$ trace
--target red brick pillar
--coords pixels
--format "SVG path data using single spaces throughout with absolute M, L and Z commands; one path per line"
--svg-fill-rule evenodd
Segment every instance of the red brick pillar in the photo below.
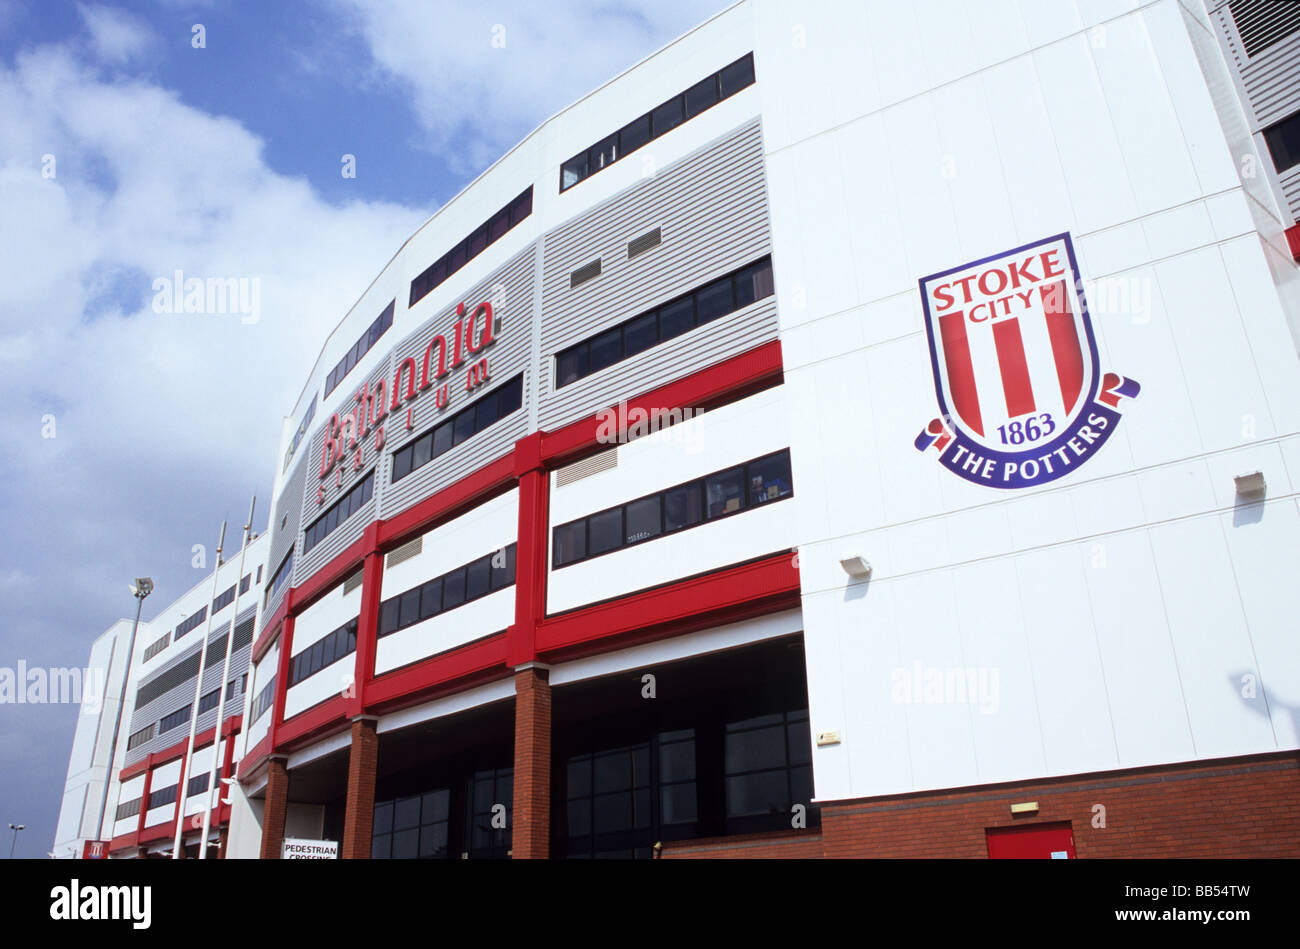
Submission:
M 284 758 L 271 758 L 268 764 L 268 774 L 264 805 L 261 846 L 259 855 L 261 859 L 279 859 L 284 835 L 288 801 L 288 774 Z
M 550 818 L 551 694 L 547 669 L 534 666 L 516 670 L 515 731 L 513 796 L 512 855 L 514 859 L 545 859 L 549 857 Z
M 370 859 L 378 752 L 378 739 L 375 719 L 357 718 L 352 723 L 344 830 L 340 853 L 342 859 Z

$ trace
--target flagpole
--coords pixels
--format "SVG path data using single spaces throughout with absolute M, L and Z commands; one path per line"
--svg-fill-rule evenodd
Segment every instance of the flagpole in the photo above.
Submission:
M 191 710 L 189 734 L 186 753 L 182 760 L 182 766 L 177 791 L 176 828 L 172 856 L 174 860 L 180 858 L 184 826 L 184 809 L 187 797 L 185 784 L 188 780 L 195 744 L 199 702 L 202 694 L 202 685 L 206 662 L 207 641 L 211 631 L 213 615 L 211 604 L 216 598 L 227 523 L 223 521 L 216 550 L 216 564 L 214 568 L 212 595 L 207 608 L 207 620 L 199 651 L 200 660 L 196 682 L 195 696 Z
M 208 848 L 208 836 L 210 829 L 213 794 L 220 774 L 220 739 L 223 726 L 226 695 L 235 628 L 237 624 L 239 596 L 238 584 L 242 583 L 243 573 L 256 499 L 255 494 L 252 498 L 244 527 L 239 565 L 236 575 L 235 613 L 227 640 L 221 680 L 213 745 L 213 759 L 209 774 L 206 806 L 204 811 L 200 841 L 199 860 L 205 859 Z M 256 625 L 256 608 L 253 621 Z M 233 741 L 233 736 L 228 740 Z

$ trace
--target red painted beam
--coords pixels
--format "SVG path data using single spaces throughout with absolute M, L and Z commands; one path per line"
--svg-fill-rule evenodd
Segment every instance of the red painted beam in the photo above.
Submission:
M 787 552 L 603 603 L 547 618 L 537 629 L 537 650 L 544 659 L 570 658 L 580 652 L 584 654 L 627 645 L 630 638 L 639 641 L 665 637 L 738 620 L 796 605 L 799 599 L 799 572 L 792 553 Z M 580 648 L 598 643 L 598 648 Z
M 1300 262 L 1300 222 L 1285 230 L 1285 235 L 1291 255 L 1296 261 Z
M 501 633 L 383 674 L 373 679 L 368 688 L 366 712 L 387 711 L 433 697 L 435 692 L 459 691 L 471 684 L 510 674 L 505 666 L 506 652 L 506 635 Z
M 297 714 L 283 722 L 277 731 L 273 747 L 276 752 L 286 751 L 307 743 L 312 739 L 346 726 L 348 721 L 348 701 L 340 695 L 333 695 L 328 699 Z

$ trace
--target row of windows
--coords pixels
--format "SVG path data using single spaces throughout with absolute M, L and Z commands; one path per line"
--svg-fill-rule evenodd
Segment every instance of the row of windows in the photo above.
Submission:
M 177 625 L 174 636 L 174 640 L 178 640 L 204 622 L 207 616 L 207 607 L 203 606 L 198 612 L 187 618 Z
M 271 579 L 268 600 L 276 595 L 282 587 L 292 576 L 294 552 L 291 548 Z
M 207 791 L 209 786 L 211 776 L 209 771 L 205 771 L 200 774 L 194 775 L 188 780 L 187 798 Z
M 396 482 L 520 408 L 522 404 L 522 374 L 467 406 L 393 453 L 392 458 L 392 482 Z
M 159 734 L 163 734 L 189 721 L 192 708 L 189 704 L 162 718 L 159 723 Z
M 170 631 L 151 644 L 145 649 L 142 662 L 147 662 L 162 651 L 170 642 Z
M 168 805 L 176 802 L 178 791 L 178 785 L 173 785 L 169 787 L 151 792 L 148 798 L 147 809 L 153 809 L 157 807 Z
M 287 468 L 289 463 L 306 433 L 314 417 L 317 405 L 317 400 L 314 393 L 311 403 L 294 435 L 285 457 L 283 468 Z
M 218 688 L 200 697 L 198 709 L 198 714 L 202 715 L 205 712 L 217 707 L 221 699 L 221 687 Z
M 567 758 L 561 777 L 564 786 L 561 847 L 569 857 L 623 857 L 650 856 L 653 841 L 789 828 L 794 805 L 812 809 L 811 745 L 807 710 L 768 713 L 728 722 L 728 712 L 701 711 L 694 727 L 654 731 L 641 740 L 612 742 Z
M 291 659 L 289 679 L 289 686 L 292 687 L 337 661 L 356 651 L 358 620 L 354 618 L 298 654 Z
M 351 488 L 306 529 L 303 547 L 304 553 L 309 551 L 361 508 L 373 496 L 373 471 Z
M 236 595 L 236 588 L 233 584 L 231 587 L 217 596 L 214 600 L 212 606 L 212 612 L 214 615 L 221 610 L 233 603 Z
M 414 279 L 410 286 L 409 306 L 412 306 L 460 269 L 467 263 L 531 214 L 532 206 L 532 189 L 531 184 L 526 190 Z
M 475 858 L 505 858 L 511 846 L 510 813 L 513 796 L 513 768 L 479 770 L 465 779 L 463 793 L 453 795 L 451 787 L 441 787 L 422 793 L 376 802 L 370 855 L 376 859 L 447 859 L 454 856 L 453 843 L 463 844 L 463 855 Z M 463 830 L 463 836 L 452 837 L 456 830 Z M 461 826 L 453 828 L 453 821 Z
M 119 804 L 115 813 L 115 821 L 123 820 L 131 817 L 136 816 L 140 813 L 142 802 L 142 798 L 137 798 L 133 800 Z
M 132 734 L 128 739 L 127 748 L 128 751 L 132 750 L 147 742 L 153 738 L 155 731 L 155 723 L 150 723 L 149 725 Z
M 674 300 L 603 331 L 558 353 L 556 357 L 556 388 L 562 387 L 631 357 L 707 323 L 728 315 L 774 293 L 770 258 L 764 258 L 733 273 L 713 281 Z
M 377 636 L 382 637 L 512 585 L 515 581 L 516 559 L 516 544 L 511 544 L 503 549 L 480 558 L 381 603 Z
M 395 300 L 388 304 L 383 311 L 361 335 L 354 345 L 327 375 L 324 392 L 326 398 L 331 393 L 392 325 L 395 307 Z
M 565 162 L 561 167 L 560 188 L 561 192 L 619 160 L 644 145 L 734 94 L 754 83 L 754 70 L 752 54 L 748 54 L 629 123 L 621 129 Z
M 261 692 L 255 697 L 251 713 L 252 722 L 256 722 L 273 704 L 275 696 L 276 677 L 273 675 Z
M 558 526 L 553 531 L 553 566 L 558 568 L 789 497 L 793 494 L 789 453 L 787 449 Z

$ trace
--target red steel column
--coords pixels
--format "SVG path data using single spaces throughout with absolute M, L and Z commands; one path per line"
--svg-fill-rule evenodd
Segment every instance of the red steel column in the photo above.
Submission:
M 384 555 L 378 548 L 379 522 L 374 522 L 366 528 L 364 535 L 367 552 L 363 560 L 363 575 L 361 600 L 357 634 L 357 647 L 354 659 L 354 680 L 352 697 L 346 703 L 348 718 L 356 718 L 365 707 L 365 693 L 374 671 L 379 606 L 382 594 Z
M 277 733 L 283 723 L 288 685 L 289 664 L 291 657 L 295 619 L 295 615 L 291 613 L 284 619 L 279 638 L 279 649 L 275 682 L 276 686 L 272 712 L 272 719 L 269 730 L 271 751 L 275 750 L 278 743 Z M 292 589 L 288 595 L 292 598 L 293 593 Z
M 272 757 L 268 764 L 268 773 L 263 816 L 261 845 L 259 855 L 260 859 L 279 859 L 283 840 L 287 816 L 288 794 L 288 777 L 286 761 L 283 757 Z
M 535 636 L 537 625 L 545 616 L 548 524 L 549 475 L 541 459 L 541 434 L 534 433 L 516 442 L 515 469 L 519 487 L 519 501 L 516 557 L 515 622 L 507 631 L 507 664 L 514 668 L 536 659 Z
M 152 776 L 152 754 L 147 759 L 141 801 L 141 805 L 137 822 L 136 841 L 139 842 L 143 832 L 148 808 L 148 797 L 151 792 Z
M 512 851 L 513 859 L 546 859 L 549 855 L 550 817 L 551 723 L 551 692 L 546 669 L 534 665 L 515 672 L 515 724 Z
M 375 718 L 356 718 L 352 723 L 344 829 L 340 856 L 344 859 L 369 859 L 371 850 L 378 754 L 378 741 Z

